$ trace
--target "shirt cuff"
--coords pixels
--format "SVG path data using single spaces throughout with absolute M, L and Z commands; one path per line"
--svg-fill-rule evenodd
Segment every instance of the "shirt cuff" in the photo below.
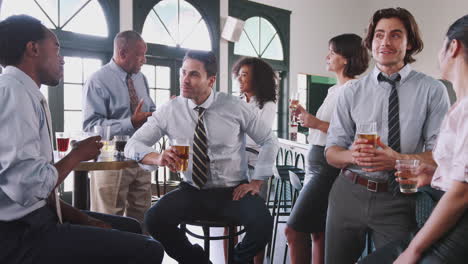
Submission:
M 160 166 L 145 164 L 141 163 L 141 161 L 146 155 L 155 151 L 153 148 L 149 147 L 146 148 L 146 149 L 135 154 L 135 157 L 130 157 L 133 159 L 137 161 L 139 166 L 143 169 L 147 171 L 154 171 L 158 169 L 159 167 Z
M 254 174 L 252 178 L 251 176 L 251 180 L 264 180 L 262 181 L 268 180 L 272 175 L 273 177 L 273 168 L 270 166 L 264 166 L 260 165 L 257 163 L 255 167 Z
M 135 127 L 134 129 L 133 125 L 131 121 L 131 118 L 127 118 L 122 120 L 122 129 L 124 130 L 125 134 L 132 135 L 135 131 Z
M 468 166 L 467 166 L 463 164 L 459 164 L 455 163 L 450 171 L 451 176 L 452 180 L 461 181 L 459 182 L 464 182 L 468 183 Z

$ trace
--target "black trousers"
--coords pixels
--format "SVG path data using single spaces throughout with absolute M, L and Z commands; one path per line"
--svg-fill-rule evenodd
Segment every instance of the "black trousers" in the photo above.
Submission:
M 0 220 L 0 263 L 5 264 L 23 263 L 27 264 L 32 263 L 36 264 L 45 263 L 49 264 L 58 263 L 90 263 L 94 264 L 111 263 L 153 263 L 161 263 L 164 255 L 163 249 L 160 243 L 149 237 L 129 232 L 141 232 L 139 223 L 133 219 L 96 213 L 88 213 L 94 217 L 105 221 L 115 227 L 126 231 L 121 231 L 114 229 L 105 229 L 94 227 L 75 225 L 66 223 L 58 225 L 56 213 L 47 206 L 45 206 L 17 220 L 5 222 Z
M 181 222 L 203 219 L 218 218 L 231 220 L 241 224 L 245 227 L 246 233 L 245 237 L 235 248 L 234 257 L 235 263 L 248 263 L 259 251 L 263 249 L 271 237 L 273 224 L 273 220 L 262 198 L 248 194 L 238 201 L 232 201 L 232 194 L 234 188 L 224 188 L 205 190 L 199 190 L 182 181 L 179 188 L 165 195 L 151 208 L 147 211 L 144 222 L 149 233 L 156 239 L 162 243 L 168 255 L 183 264 L 188 263 L 195 263 L 199 264 L 210 263 L 208 257 L 199 245 L 191 245 L 184 231 L 178 227 Z
M 466 211 L 455 226 L 425 252 L 418 263 L 421 264 L 460 264 L 468 262 L 468 213 Z M 410 234 L 407 239 L 393 242 L 378 250 L 358 263 L 363 264 L 369 264 L 373 263 L 380 264 L 392 263 L 407 247 L 415 234 Z M 428 204 L 428 200 L 432 200 L 434 208 L 445 192 L 428 187 L 421 188 L 417 194 L 416 207 L 417 211 Z

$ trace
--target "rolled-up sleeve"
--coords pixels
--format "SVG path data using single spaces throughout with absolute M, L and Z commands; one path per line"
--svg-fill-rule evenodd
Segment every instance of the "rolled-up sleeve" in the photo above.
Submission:
M 278 149 L 278 142 L 277 137 L 272 133 L 271 126 L 267 126 L 265 122 L 260 119 L 259 116 L 250 111 L 245 103 L 246 102 L 242 102 L 242 107 L 245 123 L 245 130 L 248 136 L 257 144 L 261 146 L 260 149 L 257 162 L 255 166 L 254 174 L 252 178 L 254 180 L 266 180 L 273 175 L 273 168 L 276 156 Z
M 448 94 L 446 89 L 444 85 L 440 82 L 431 82 L 432 87 L 429 88 L 433 91 L 430 96 L 428 106 L 429 106 L 426 121 L 423 128 L 423 133 L 425 144 L 425 150 L 428 151 L 432 150 L 436 144 L 437 136 L 439 133 L 440 127 L 445 116 L 450 106 Z
M 12 93 L 12 89 L 8 89 L 0 86 L 0 105 L 2 105 L 2 111 L 0 111 L 0 134 L 3 138 L 0 148 L 0 189 L 13 201 L 22 206 L 27 207 L 47 198 L 55 186 L 58 178 L 58 173 L 54 166 L 41 154 L 41 145 L 40 124 L 37 117 L 41 114 L 40 106 L 35 106 L 27 99 L 31 98 L 24 94 L 20 94 Z
M 156 111 L 150 116 L 145 124 L 135 132 L 135 133 L 129 140 L 126 145 L 125 150 L 125 156 L 129 158 L 139 162 L 148 154 L 156 151 L 152 146 L 161 139 L 166 133 L 163 127 L 165 127 L 165 123 L 164 118 L 159 118 L 165 114 L 160 111 Z M 147 170 L 153 170 L 157 169 L 157 166 L 153 165 L 140 164 L 141 167 Z
M 345 89 L 338 98 L 337 103 L 336 109 L 334 110 L 328 131 L 325 151 L 332 146 L 338 146 L 343 148 L 348 149 L 353 142 L 355 133 L 355 124 L 351 115 L 352 95 L 350 91 L 352 89 Z

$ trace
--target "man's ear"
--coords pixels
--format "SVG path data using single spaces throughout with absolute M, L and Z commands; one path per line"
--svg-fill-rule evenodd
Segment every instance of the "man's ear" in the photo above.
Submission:
M 120 48 L 118 52 L 120 59 L 125 59 L 127 55 L 127 50 L 124 48 Z
M 208 83 L 210 88 L 213 88 L 214 84 L 216 81 L 216 76 L 212 76 L 207 79 L 209 79 L 209 83 Z
M 37 42 L 33 41 L 29 41 L 26 45 L 25 50 L 25 54 L 26 56 L 35 57 L 39 56 L 39 44 Z

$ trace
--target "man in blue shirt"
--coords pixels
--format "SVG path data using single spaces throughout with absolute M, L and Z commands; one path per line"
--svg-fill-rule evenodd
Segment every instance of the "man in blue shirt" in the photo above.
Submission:
M 343 169 L 332 188 L 329 198 L 329 204 L 326 227 L 326 251 L 325 262 L 330 264 L 355 263 L 364 248 L 366 234 L 371 234 L 375 247 L 379 248 L 391 241 L 405 238 L 410 231 L 415 228 L 414 196 L 400 193 L 394 177 L 395 160 L 404 159 L 416 159 L 426 162 L 432 163 L 432 152 L 441 123 L 449 105 L 448 98 L 445 87 L 435 79 L 422 73 L 412 70 L 410 64 L 416 60 L 412 56 L 421 51 L 423 47 L 417 23 L 411 13 L 402 8 L 387 8 L 375 12 L 371 20 L 365 40 L 366 47 L 371 50 L 376 66 L 373 71 L 347 87 L 340 96 L 328 132 L 326 147 L 326 159 L 332 165 Z M 375 122 L 379 139 L 376 147 L 367 140 L 358 138 L 356 127 Z
M 0 133 L 3 137 L 0 148 L 0 263 L 135 263 L 162 263 L 163 249 L 158 242 L 141 235 L 109 229 L 121 225 L 127 231 L 138 231 L 139 225 L 133 219 L 97 214 L 92 217 L 58 200 L 55 190 L 78 163 L 95 158 L 102 146 L 99 136 L 86 139 L 77 143 L 70 153 L 55 164 L 53 160 L 52 129 L 49 109 L 46 101 L 39 89 L 42 84 L 52 86 L 57 86 L 63 75 L 63 58 L 60 54 L 60 46 L 57 38 L 53 32 L 42 25 L 40 21 L 28 16 L 21 15 L 10 17 L 0 22 L 0 64 L 6 69 L 0 76 L 0 104 L 3 108 L 0 112 Z M 108 224 L 94 217 L 105 218 Z
M 138 33 L 134 31 L 124 31 L 117 34 L 114 40 L 114 52 L 112 60 L 95 73 L 87 80 L 83 90 L 83 131 L 92 131 L 94 126 L 99 125 L 104 126 L 110 126 L 110 137 L 117 135 L 126 135 L 130 136 L 143 124 L 155 109 L 155 105 L 149 95 L 149 88 L 145 77 L 140 71 L 142 66 L 146 61 L 145 55 L 147 48 L 146 44 Z M 144 214 L 151 204 L 151 173 L 139 168 L 128 168 L 123 170 L 107 171 L 96 171 L 92 173 L 90 184 L 91 198 L 91 210 L 99 212 L 117 215 L 125 215 L 136 219 L 142 222 Z
M 182 95 L 161 106 L 135 134 L 129 141 L 125 151 L 126 155 L 148 167 L 167 166 L 174 171 L 181 161 L 175 148 L 170 148 L 158 154 L 151 146 L 166 134 L 170 140 L 185 139 L 189 142 L 189 157 L 187 170 L 181 173 L 184 179 L 179 188 L 163 196 L 145 215 L 145 224 L 150 234 L 161 242 L 169 255 L 181 263 L 209 263 L 209 259 L 200 246 L 190 244 L 184 232 L 177 227 L 182 222 L 197 219 L 226 219 L 243 225 L 246 230 L 246 236 L 237 246 L 234 253 L 235 263 L 249 263 L 256 254 L 263 249 L 271 237 L 273 220 L 262 198 L 258 195 L 261 185 L 271 176 L 277 151 L 277 140 L 270 129 L 246 103 L 227 94 L 216 92 L 212 89 L 216 80 L 217 62 L 213 52 L 187 51 L 180 73 L 180 86 Z M 261 147 L 252 180 L 248 183 L 245 144 L 245 135 L 249 135 Z

